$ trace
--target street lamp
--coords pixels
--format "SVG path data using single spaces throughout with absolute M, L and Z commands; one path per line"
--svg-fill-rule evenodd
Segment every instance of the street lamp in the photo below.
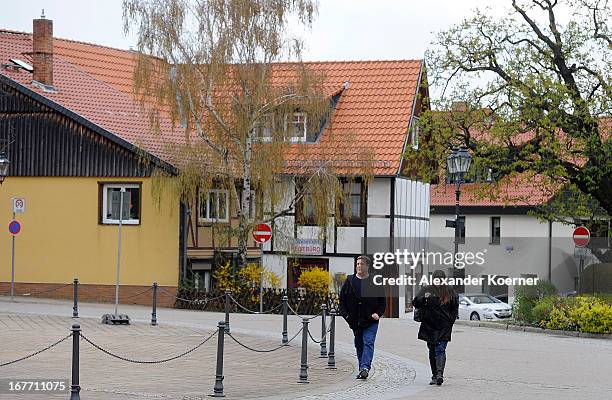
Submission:
M 8 174 L 8 170 L 10 165 L 10 162 L 6 156 L 4 152 L 0 152 L 0 184 L 1 186 L 5 178 Z
M 454 178 L 456 199 L 455 208 L 455 221 L 446 220 L 446 227 L 452 227 L 455 229 L 454 252 L 454 256 L 453 260 L 455 261 L 458 250 L 460 235 L 461 224 L 459 220 L 460 208 L 459 209 L 460 191 L 460 187 L 465 175 L 469 170 L 472 158 L 466 146 L 462 145 L 463 146 L 453 148 L 451 153 L 447 158 L 447 168 L 449 175 Z M 453 276 L 463 278 L 465 277 L 465 270 L 454 267 Z M 460 292 L 464 292 L 464 285 L 463 284 L 455 286 Z

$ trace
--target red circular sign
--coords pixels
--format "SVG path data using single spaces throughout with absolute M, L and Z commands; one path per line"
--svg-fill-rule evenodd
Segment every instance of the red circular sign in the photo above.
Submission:
M 264 243 L 268 241 L 272 236 L 272 232 L 270 226 L 267 224 L 265 224 L 261 223 L 263 224 L 258 224 L 253 231 L 253 237 L 257 243 Z
M 577 247 L 584 247 L 589 243 L 590 239 L 590 234 L 589 230 L 585 227 L 584 226 L 580 226 L 576 228 L 575 229 L 573 233 L 573 238 L 574 242 Z
M 9 227 L 9 231 L 12 235 L 16 235 L 20 233 L 21 227 L 20 223 L 16 220 L 14 220 L 10 222 Z

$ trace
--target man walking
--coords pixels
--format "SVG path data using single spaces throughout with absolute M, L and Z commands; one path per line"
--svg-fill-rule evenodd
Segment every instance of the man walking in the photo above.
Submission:
M 362 255 L 357 258 L 356 267 L 356 274 L 348 276 L 341 289 L 340 296 L 339 312 L 349 325 L 354 334 L 354 341 L 359 364 L 359 373 L 356 379 L 367 379 L 370 369 L 374 351 L 374 345 L 380 318 L 385 313 L 386 303 L 383 288 L 374 284 L 369 269 L 372 263 L 368 256 Z

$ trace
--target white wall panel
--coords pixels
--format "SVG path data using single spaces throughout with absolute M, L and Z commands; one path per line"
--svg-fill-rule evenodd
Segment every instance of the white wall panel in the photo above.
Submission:
M 367 233 L 368 237 L 383 237 L 387 238 L 390 234 L 390 218 L 369 218 L 367 226 Z
M 262 260 L 263 265 L 266 269 L 273 272 L 278 275 L 281 279 L 281 287 L 286 289 L 287 273 L 286 269 L 287 263 L 287 257 L 283 255 L 268 254 L 264 254 Z
M 362 253 L 362 239 L 364 235 L 364 227 L 338 227 L 337 230 L 338 237 L 337 240 L 337 253 Z
M 390 215 L 390 178 L 374 178 L 370 183 L 368 190 L 367 213 L 374 215 Z

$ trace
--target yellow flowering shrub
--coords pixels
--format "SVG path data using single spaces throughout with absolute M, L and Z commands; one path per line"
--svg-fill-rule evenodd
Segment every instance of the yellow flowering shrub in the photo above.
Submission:
M 328 272 L 318 267 L 312 267 L 302 272 L 298 280 L 298 286 L 302 287 L 308 292 L 323 296 L 329 294 L 329 289 L 331 282 L 331 278 Z

